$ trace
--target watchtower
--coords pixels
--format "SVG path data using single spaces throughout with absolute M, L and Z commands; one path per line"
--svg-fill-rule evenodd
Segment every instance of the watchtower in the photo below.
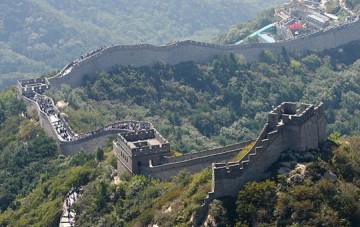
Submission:
M 41 94 L 45 92 L 46 90 L 50 88 L 50 84 L 47 78 L 37 78 L 33 79 L 25 80 L 20 80 L 17 82 L 18 96 L 20 99 L 22 95 L 28 97 L 32 97 L 36 94 L 35 93 Z
M 158 133 L 155 128 L 149 128 L 151 129 L 146 129 L 135 132 L 131 132 L 120 134 L 118 134 L 118 138 L 113 142 L 113 146 L 117 157 L 119 175 L 125 172 L 129 172 L 135 174 L 141 174 L 141 167 L 144 166 L 149 167 L 161 164 L 165 156 L 170 156 L 170 146 L 169 142 Z
M 326 138 L 326 133 L 325 129 L 326 127 L 323 108 L 322 104 L 315 106 L 311 104 L 302 104 L 298 107 L 295 103 L 285 102 L 273 109 L 268 115 L 268 131 L 270 132 L 278 129 L 278 128 L 283 126 L 286 131 L 287 137 L 286 141 L 289 145 L 292 150 L 301 151 L 309 149 L 314 149 L 318 147 L 319 143 L 323 142 Z

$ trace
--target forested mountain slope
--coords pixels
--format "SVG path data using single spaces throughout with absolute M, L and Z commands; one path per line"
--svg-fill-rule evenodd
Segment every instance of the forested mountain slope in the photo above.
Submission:
M 308 151 L 303 154 L 288 152 L 271 168 L 272 178 L 263 182 L 252 182 L 239 192 L 238 198 L 215 200 L 211 205 L 207 221 L 210 225 L 235 226 L 356 226 L 360 219 L 360 193 L 359 189 L 360 115 L 360 53 L 353 51 L 360 48 L 360 43 L 354 43 L 322 53 L 314 52 L 302 57 L 290 54 L 283 50 L 277 56 L 265 49 L 258 62 L 247 63 L 239 56 L 231 54 L 219 56 L 207 64 L 196 64 L 192 62 L 170 65 L 163 63 L 139 68 L 121 67 L 109 73 L 99 73 L 97 79 L 87 81 L 85 86 L 74 89 L 64 86 L 61 90 L 47 92 L 57 101 L 64 100 L 62 111 L 68 115 L 71 127 L 76 131 L 87 131 L 117 120 L 133 119 L 150 121 L 171 142 L 173 155 L 180 151 L 186 153 L 256 137 L 266 119 L 266 114 L 272 107 L 284 101 L 315 103 L 324 102 L 328 133 L 330 138 L 319 150 Z M 16 99 L 15 88 L 0 91 L 0 226 L 58 226 L 62 203 L 71 187 L 84 186 L 83 195 L 73 207 L 77 214 L 76 223 L 80 226 L 146 226 L 156 224 L 160 226 L 181 226 L 190 225 L 193 214 L 197 212 L 210 188 L 211 174 L 210 168 L 192 176 L 182 172 L 170 182 L 161 182 L 141 176 L 121 176 L 120 180 L 114 177 L 116 170 L 116 159 L 112 151 L 112 140 L 94 156 L 81 153 L 73 157 L 65 157 L 57 153 L 54 141 L 47 137 L 36 119 L 24 119 L 20 113 L 25 110 L 24 103 Z M 18 57 L 26 73 L 27 67 L 36 66 L 42 71 L 50 68 L 47 64 L 33 56 L 26 56 L 11 48 L 10 44 L 2 43 L 1 62 L 9 61 L 16 67 Z M 52 6 L 52 2 L 42 1 L 21 2 L 42 5 L 41 9 L 51 9 L 54 15 L 65 13 L 65 6 L 60 10 Z M 90 22 L 84 21 L 77 23 L 67 20 L 63 25 L 75 31 Z M 67 42 L 62 42 L 62 52 L 70 51 L 68 56 L 71 60 L 77 45 L 73 44 L 63 50 Z M 68 18 L 76 18 L 76 7 L 86 3 L 73 4 L 69 1 L 67 6 L 75 11 Z M 95 24 L 86 29 L 96 35 L 100 28 Z M 79 44 L 85 32 L 71 40 Z M 17 4 L 11 13 L 16 13 L 21 4 L 8 1 L 9 4 Z M 112 30 L 99 35 L 112 37 Z M 98 42 L 91 39 L 87 37 L 86 42 Z M 80 49 L 86 48 L 85 44 L 80 44 Z M 278 171 L 287 166 L 287 171 Z M 49 62 L 53 60 L 49 51 Z
M 292 56 L 284 50 L 277 56 L 265 49 L 259 62 L 246 63 L 238 56 L 231 54 L 220 56 L 205 65 L 186 62 L 177 65 L 159 64 L 139 68 L 121 67 L 110 73 L 99 73 L 97 80 L 87 81 L 86 86 L 72 90 L 65 86 L 61 90 L 48 92 L 56 100 L 63 100 L 69 105 L 62 110 L 68 114 L 70 125 L 76 131 L 86 131 L 117 120 L 134 119 L 151 121 L 172 144 L 173 151 L 191 152 L 207 147 L 222 145 L 255 137 L 261 128 L 272 105 L 277 105 L 283 101 L 299 101 L 311 103 L 324 102 L 329 133 L 335 142 L 342 145 L 337 149 L 333 149 L 334 144 L 329 143 L 319 151 L 311 151 L 307 157 L 296 155 L 296 159 L 291 159 L 291 154 L 282 157 L 282 162 L 294 169 L 297 161 L 306 166 L 306 171 L 299 170 L 277 177 L 278 167 L 274 166 L 272 182 L 250 184 L 240 192 L 237 204 L 232 200 L 215 201 L 209 210 L 214 222 L 230 225 L 237 222 L 246 226 L 250 223 L 276 224 L 323 225 L 347 226 L 358 222 L 359 184 L 358 136 L 340 139 L 338 131 L 343 135 L 359 135 L 360 101 L 359 73 L 360 67 L 359 56 L 351 50 L 359 48 L 359 44 L 355 43 L 326 53 L 311 53 L 304 57 Z M 85 185 L 83 197 L 73 206 L 77 213 L 76 221 L 81 225 L 102 225 L 131 226 L 139 224 L 182 225 L 190 222 L 192 216 L 198 209 L 210 188 L 211 172 L 207 170 L 192 176 L 182 173 L 170 182 L 160 182 L 140 176 L 123 176 L 120 183 L 110 178 L 116 170 L 116 159 L 111 149 L 111 142 L 94 157 L 82 154 L 69 158 L 54 153 L 54 145 L 43 133 L 35 119 L 30 120 L 22 119 L 19 115 L 25 106 L 15 99 L 15 93 L 13 89 L 0 92 L 0 169 L 0 200 L 1 204 L 0 225 L 27 226 L 37 224 L 45 226 L 56 225 L 61 213 L 61 204 L 68 190 L 73 186 Z M 330 180 L 324 177 L 326 172 L 331 176 Z
M 150 121 L 171 143 L 173 148 L 179 151 L 187 152 L 254 138 L 262 127 L 266 118 L 266 114 L 271 108 L 285 101 L 312 103 L 324 102 L 328 126 L 331 131 L 335 129 L 343 134 L 351 135 L 360 133 L 357 124 L 359 117 L 359 62 L 356 53 L 351 54 L 353 49 L 358 48 L 359 44 L 352 44 L 343 48 L 339 48 L 328 54 L 322 53 L 313 53 L 301 58 L 294 56 L 290 56 L 284 49 L 280 55 L 275 55 L 265 49 L 259 62 L 246 63 L 238 56 L 231 54 L 220 56 L 207 64 L 195 64 L 191 62 L 186 62 L 175 65 L 170 65 L 161 63 L 150 67 L 146 66 L 138 68 L 126 67 L 121 67 L 111 73 L 100 73 L 94 81 L 87 81 L 87 85 L 81 88 L 71 89 L 67 85 L 56 91 L 50 91 L 49 95 L 57 101 L 63 100 L 70 104 L 62 110 L 69 115 L 69 123 L 74 130 L 84 132 L 110 123 L 116 120 L 126 120 L 133 119 Z
M 7 86 L 17 79 L 32 74 L 38 75 L 53 69 L 57 69 L 62 67 L 70 61 L 87 52 L 104 45 L 119 44 L 131 44 L 142 43 L 163 44 L 172 40 L 187 39 L 193 39 L 201 41 L 207 41 L 240 21 L 246 21 L 253 18 L 257 12 L 271 6 L 284 2 L 284 0 L 269 1 L 261 0 L 240 0 L 222 1 L 218 0 L 202 1 L 193 0 L 179 1 L 174 0 L 164 1 L 154 0 L 148 1 L 144 0 L 134 1 L 80 1 L 30 0 L 18 1 L 6 0 L 0 2 L 0 88 Z
M 66 194 L 71 187 L 84 186 L 83 195 L 73 207 L 77 213 L 76 224 L 82 226 L 145 226 L 156 223 L 160 226 L 178 226 L 191 225 L 192 214 L 196 213 L 210 188 L 211 173 L 210 168 L 194 175 L 182 173 L 169 182 L 161 182 L 141 176 L 122 175 L 120 182 L 112 177 L 116 167 L 116 160 L 111 150 L 111 140 L 103 150 L 99 150 L 96 158 L 81 153 L 73 157 L 64 157 L 54 153 L 54 143 L 44 135 L 36 121 L 24 119 L 17 115 L 23 108 L 19 102 L 9 102 L 15 95 L 14 90 L 0 92 L 0 103 L 5 111 L 1 113 L 0 164 L 0 204 L 0 226 L 57 226 L 61 213 L 61 205 Z M 207 221 L 211 225 L 232 226 L 277 225 L 356 226 L 360 219 L 359 167 L 360 137 L 339 138 L 339 134 L 333 133 L 330 137 L 334 142 L 329 141 L 319 150 L 307 152 L 308 156 L 297 153 L 294 161 L 292 152 L 282 155 L 281 161 L 272 167 L 273 174 L 270 180 L 262 182 L 251 182 L 240 191 L 237 199 L 227 198 L 216 200 L 211 204 Z M 279 166 L 290 165 L 289 172 L 278 176 Z

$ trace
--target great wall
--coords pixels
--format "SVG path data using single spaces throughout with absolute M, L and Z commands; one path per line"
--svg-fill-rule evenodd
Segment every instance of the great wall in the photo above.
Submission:
M 295 52 L 303 54 L 310 50 L 314 50 L 321 51 L 338 47 L 360 39 L 360 28 L 359 15 L 355 16 L 353 21 L 344 24 L 340 24 L 328 29 L 317 31 L 294 39 L 290 39 L 273 43 L 261 43 L 221 45 L 207 43 L 188 40 L 174 43 L 170 45 L 160 46 L 154 46 L 149 44 L 129 45 L 122 45 L 106 47 L 101 48 L 89 55 L 81 58 L 67 65 L 56 75 L 47 80 L 53 88 L 60 88 L 61 84 L 67 84 L 74 88 L 83 85 L 85 80 L 95 78 L 97 72 L 108 72 L 113 70 L 115 66 L 133 66 L 135 67 L 154 64 L 161 61 L 171 64 L 176 64 L 187 61 L 193 61 L 197 63 L 202 63 L 210 61 L 217 55 L 222 55 L 226 53 L 235 53 L 241 55 L 249 62 L 257 60 L 264 49 L 268 49 L 276 53 L 280 51 L 283 47 L 289 52 Z
M 289 149 L 298 150 L 314 149 L 325 140 L 325 122 L 322 105 L 298 105 L 291 103 L 284 103 L 270 112 L 268 116 L 268 121 L 256 140 L 239 143 L 224 147 L 176 157 L 169 157 L 170 145 L 153 127 L 149 122 L 125 121 L 115 123 L 87 133 L 77 134 L 71 129 L 51 98 L 41 94 L 49 88 L 58 89 L 63 84 L 67 84 L 74 88 L 83 85 L 86 80 L 95 78 L 97 73 L 102 71 L 109 72 L 116 66 L 136 66 L 151 65 L 159 61 L 163 61 L 170 64 L 175 64 L 186 61 L 201 63 L 209 61 L 217 55 L 228 53 L 240 54 L 248 61 L 255 61 L 265 48 L 277 53 L 284 47 L 288 52 L 296 52 L 303 54 L 310 50 L 322 51 L 328 49 L 336 48 L 349 43 L 360 40 L 360 27 L 359 14 L 351 22 L 294 39 L 270 44 L 261 43 L 234 45 L 220 45 L 191 41 L 177 42 L 167 46 L 139 45 L 124 45 L 101 48 L 84 57 L 69 64 L 56 75 L 50 78 L 40 78 L 17 81 L 18 97 L 25 101 L 29 113 L 36 114 L 42 127 L 48 135 L 54 138 L 58 145 L 60 152 L 67 155 L 72 155 L 83 149 L 86 153 L 93 153 L 100 147 L 105 145 L 111 135 L 118 135 L 113 144 L 118 161 L 119 174 L 126 171 L 166 180 L 177 174 L 181 169 L 193 173 L 212 165 L 212 190 L 204 201 L 202 208 L 193 219 L 193 225 L 200 225 L 206 214 L 209 203 L 215 198 L 226 196 L 235 196 L 237 192 L 246 182 L 267 178 L 266 170 L 279 158 L 281 152 Z M 242 159 L 237 162 L 228 162 L 231 157 L 253 141 L 253 146 Z M 146 140 L 155 138 L 159 140 L 145 143 Z M 138 143 L 140 139 L 144 143 Z

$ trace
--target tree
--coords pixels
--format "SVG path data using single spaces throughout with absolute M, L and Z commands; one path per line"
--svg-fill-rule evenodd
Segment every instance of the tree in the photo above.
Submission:
M 280 57 L 280 63 L 284 62 L 287 66 L 290 65 L 290 58 L 287 51 L 284 46 L 281 48 Z
M 109 198 L 108 197 L 108 186 L 106 182 L 105 181 L 101 181 L 96 187 L 95 185 L 96 191 L 96 195 L 95 193 L 94 200 L 95 206 L 98 211 L 100 211 L 106 207 L 106 203 Z
M 311 54 L 307 56 L 302 59 L 302 61 L 310 70 L 314 70 L 321 66 L 321 60 L 318 56 L 314 54 Z
M 99 148 L 98 147 L 96 155 L 96 159 L 100 162 L 100 161 L 104 160 L 104 153 L 103 149 Z
M 273 53 L 268 49 L 264 49 L 260 55 L 260 59 L 259 60 L 266 63 L 271 64 L 275 62 L 275 57 Z
M 4 108 L 1 102 L 0 103 L 0 125 L 5 119 L 5 113 Z
M 239 192 L 236 204 L 236 208 L 238 215 L 238 220 L 244 223 L 251 224 L 254 220 L 263 223 L 268 223 L 271 219 L 276 198 L 276 185 L 274 181 L 267 180 L 263 182 L 251 182 L 245 185 L 244 189 Z

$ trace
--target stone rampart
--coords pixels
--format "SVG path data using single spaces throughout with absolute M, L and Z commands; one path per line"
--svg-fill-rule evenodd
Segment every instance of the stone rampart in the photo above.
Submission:
M 155 136 L 155 132 L 154 129 L 149 129 L 151 130 L 145 131 L 131 132 L 125 133 L 121 136 L 123 136 L 125 140 L 130 141 L 142 140 L 146 140 Z
M 187 61 L 193 61 L 197 63 L 202 63 L 207 62 L 217 55 L 222 55 L 229 52 L 241 54 L 250 62 L 258 59 L 259 55 L 264 49 L 268 49 L 274 52 L 279 52 L 283 46 L 290 52 L 296 52 L 303 54 L 310 50 L 322 51 L 328 49 L 335 48 L 340 46 L 360 39 L 360 22 L 358 18 L 353 22 L 341 25 L 326 30 L 322 30 L 294 39 L 287 40 L 275 43 L 258 43 L 235 45 L 221 45 L 192 41 L 188 40 L 175 43 L 171 45 L 163 46 L 155 46 L 147 44 L 135 45 L 123 45 L 108 47 L 102 50 L 69 68 L 67 73 L 64 69 L 57 75 L 48 79 L 53 87 L 59 88 L 61 84 L 68 84 L 72 87 L 83 85 L 86 78 L 94 78 L 97 72 L 103 71 L 107 72 L 112 70 L 116 65 L 123 66 L 136 66 L 151 65 L 159 61 L 163 61 L 172 64 L 176 64 Z
M 227 162 L 232 157 L 253 141 L 247 141 L 242 143 L 236 144 L 222 148 L 209 150 L 191 154 L 184 155 L 176 157 L 166 158 L 167 163 L 155 166 L 149 167 L 142 167 L 141 171 L 144 175 L 164 180 L 170 180 L 174 176 L 178 175 L 180 171 L 184 171 L 192 174 L 200 171 L 206 168 L 211 167 L 212 163 Z
M 195 153 L 191 153 L 178 156 L 170 157 L 165 157 L 164 163 L 172 163 L 199 158 L 207 156 L 215 155 L 221 153 L 223 153 L 229 151 L 236 150 L 238 151 L 245 147 L 251 143 L 255 141 L 253 140 L 248 140 L 250 141 L 245 141 L 243 142 L 230 145 L 223 147 L 217 148 L 201 151 Z
M 118 133 L 122 133 L 127 132 L 127 130 L 121 129 L 113 129 L 111 130 L 101 131 L 101 132 L 94 134 L 88 136 L 78 140 L 72 141 L 59 141 L 59 144 L 61 152 L 66 155 L 74 155 L 80 151 L 82 150 L 83 151 L 88 154 L 95 154 L 96 150 L 99 148 L 103 148 L 108 142 L 110 137 L 113 136 L 117 135 Z
M 122 121 L 107 125 L 102 128 L 78 135 L 74 133 L 67 123 L 63 118 L 59 118 L 63 121 L 64 126 L 72 136 L 73 140 L 69 141 L 65 140 L 61 138 L 52 124 L 50 119 L 48 115 L 44 112 L 41 109 L 37 102 L 25 96 L 21 96 L 26 104 L 27 108 L 27 112 L 31 113 L 35 111 L 39 120 L 41 126 L 44 130 L 47 135 L 53 138 L 56 142 L 59 150 L 62 154 L 69 155 L 73 155 L 77 153 L 82 150 L 86 153 L 90 154 L 94 154 L 98 148 L 102 148 L 107 144 L 108 140 L 111 136 L 115 136 L 119 133 L 130 133 L 129 129 L 117 128 L 114 126 L 121 124 L 127 124 L 134 123 L 134 121 Z M 150 124 L 146 122 L 140 122 L 145 127 L 150 127 Z M 41 96 L 48 98 L 53 105 L 53 100 L 46 96 Z
M 307 149 L 314 149 L 318 147 L 319 143 L 323 142 L 326 138 L 325 129 L 325 122 L 323 114 L 322 104 L 316 107 L 310 105 L 303 111 L 297 114 L 291 115 L 288 122 L 284 124 L 281 116 L 275 128 L 269 128 L 266 124 L 252 148 L 248 152 L 246 156 L 236 163 L 218 164 L 213 165 L 213 179 L 212 191 L 216 197 L 231 196 L 235 196 L 238 190 L 246 183 L 253 180 L 260 180 L 267 177 L 266 170 L 279 158 L 280 153 L 288 149 L 303 151 Z M 236 187 L 230 187 L 230 185 L 236 185 Z
M 314 149 L 318 148 L 319 144 L 325 141 L 326 137 L 326 127 L 323 104 L 316 106 L 304 104 L 294 111 L 294 104 L 290 103 L 284 103 L 269 113 L 269 122 L 264 126 L 255 143 L 243 158 L 237 162 L 225 163 L 212 163 L 212 190 L 206 198 L 200 210 L 193 219 L 194 226 L 199 226 L 205 218 L 208 210 L 208 206 L 212 199 L 228 196 L 235 197 L 240 189 L 247 183 L 251 181 L 259 181 L 269 177 L 270 173 L 268 171 L 269 167 L 279 159 L 281 153 L 286 150 L 293 150 L 304 151 L 308 149 Z M 277 124 L 273 125 L 273 119 L 277 119 Z M 289 119 L 285 124 L 283 118 Z
M 197 172 L 212 166 L 212 190 L 205 199 L 202 207 L 193 220 L 194 225 L 200 224 L 208 210 L 208 206 L 212 199 L 227 196 L 235 196 L 240 188 L 250 181 L 258 181 L 268 177 L 268 168 L 277 161 L 283 151 L 290 149 L 300 151 L 317 148 L 319 144 L 325 140 L 326 136 L 325 118 L 322 104 L 316 106 L 305 104 L 298 106 L 293 103 L 283 103 L 271 111 L 268 115 L 268 121 L 255 142 L 243 158 L 237 162 L 228 162 L 231 157 L 253 141 L 248 141 L 221 148 L 212 149 L 193 154 L 189 154 L 177 157 L 167 157 L 170 150 L 170 144 L 155 129 L 151 128 L 149 123 L 141 122 L 120 122 L 112 124 L 91 132 L 78 135 L 73 132 L 56 108 L 52 99 L 46 96 L 37 94 L 35 90 L 35 94 L 23 95 L 21 96 L 26 103 L 29 111 L 36 111 L 38 115 L 40 124 L 48 135 L 55 139 L 62 153 L 72 155 L 83 149 L 87 153 L 93 153 L 99 148 L 105 145 L 111 135 L 119 133 L 119 139 L 113 143 L 117 158 L 119 172 L 141 173 L 147 176 L 167 180 L 176 175 L 182 170 L 191 173 Z M 68 134 L 64 136 L 64 129 L 68 130 Z M 23 90 L 21 85 L 19 92 Z

